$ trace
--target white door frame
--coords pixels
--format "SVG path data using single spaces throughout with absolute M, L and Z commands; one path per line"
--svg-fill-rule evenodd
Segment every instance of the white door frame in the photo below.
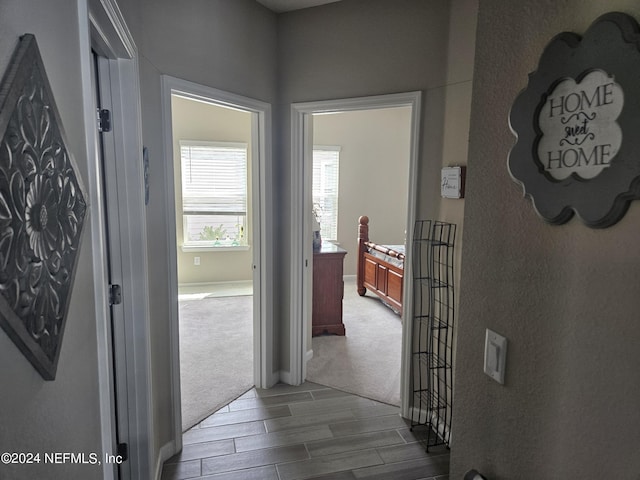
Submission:
M 106 252 L 107 246 L 104 241 L 105 213 L 101 205 L 102 186 L 98 150 L 98 135 L 92 77 L 92 47 L 106 58 L 109 71 L 109 81 L 103 86 L 111 91 L 113 125 L 110 155 L 118 174 L 117 183 L 108 182 L 107 187 L 116 199 L 108 208 L 118 212 L 116 223 L 109 226 L 119 239 L 118 246 L 121 254 L 122 278 L 114 280 L 122 286 L 122 308 L 124 348 L 128 353 L 116 359 L 117 369 L 116 376 L 126 382 L 127 392 L 119 392 L 129 407 L 123 419 L 126 431 L 120 433 L 129 446 L 129 460 L 122 465 L 122 478 L 151 478 L 153 470 L 153 428 L 152 413 L 147 264 L 147 245 L 143 190 L 142 145 L 140 99 L 137 49 L 115 0 L 78 0 L 80 63 L 87 155 L 90 214 L 89 220 L 91 224 L 97 333 L 98 379 L 100 398 L 100 419 L 104 452 L 114 454 L 115 436 L 113 414 L 114 410 L 112 378 L 113 374 L 109 308 L 107 297 Z M 116 478 L 116 470 L 105 462 L 103 468 L 104 479 Z
M 240 109 L 252 113 L 252 173 L 252 184 L 253 262 L 253 281 L 254 285 L 253 304 L 254 317 L 253 332 L 254 384 L 260 388 L 268 388 L 277 382 L 273 366 L 273 283 L 270 278 L 273 272 L 272 233 L 271 126 L 271 106 L 263 102 L 169 76 L 162 75 L 162 111 L 165 146 L 166 207 L 169 229 L 169 272 L 171 312 L 171 334 L 172 378 L 175 442 L 181 446 L 181 413 L 180 390 L 179 327 L 177 289 L 178 291 L 177 270 L 175 197 L 171 97 L 175 94 L 217 105 Z
M 411 397 L 410 392 L 411 313 L 413 309 L 413 286 L 411 280 L 411 242 L 416 217 L 417 173 L 421 111 L 421 91 L 403 93 L 292 104 L 291 189 L 292 248 L 290 318 L 290 381 L 295 385 L 304 382 L 306 374 L 308 326 L 310 322 L 311 308 L 312 260 L 311 215 L 312 210 L 311 189 L 313 114 L 387 108 L 407 106 L 411 108 L 411 135 L 408 184 L 407 225 L 406 229 L 408 242 L 404 266 L 403 318 L 401 382 L 401 414 L 408 417 Z

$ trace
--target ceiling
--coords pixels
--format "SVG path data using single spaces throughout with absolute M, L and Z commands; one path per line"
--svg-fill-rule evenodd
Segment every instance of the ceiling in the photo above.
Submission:
M 341 0 L 256 0 L 260 3 L 274 12 L 279 13 L 312 7 L 325 4 L 336 2 Z

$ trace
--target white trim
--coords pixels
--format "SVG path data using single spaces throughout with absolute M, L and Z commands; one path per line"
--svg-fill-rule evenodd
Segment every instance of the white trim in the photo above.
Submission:
M 287 384 L 292 385 L 291 375 L 289 371 L 285 371 L 281 370 L 278 373 L 279 380 L 283 383 Z
M 268 388 L 277 382 L 278 376 L 274 372 L 273 329 L 273 242 L 271 158 L 271 106 L 263 102 L 166 75 L 162 75 L 162 113 L 165 143 L 165 172 L 166 206 L 169 227 L 167 232 L 169 245 L 176 245 L 176 229 L 171 97 L 175 93 L 182 97 L 220 106 L 252 112 L 252 171 L 258 173 L 252 175 L 253 202 L 259 202 L 260 209 L 252 208 L 253 222 L 253 257 L 254 285 L 260 286 L 253 291 L 254 311 L 254 382 L 257 387 Z M 172 400 L 174 419 L 174 429 L 173 433 L 176 451 L 182 448 L 181 404 L 180 399 L 180 376 L 177 298 L 178 285 L 177 278 L 177 254 L 175 248 L 169 248 L 169 294 L 172 307 L 170 314 L 171 334 L 171 362 Z
M 121 351 L 126 367 L 126 378 L 128 401 L 129 433 L 129 449 L 132 478 L 146 478 L 150 476 L 153 468 L 153 410 L 151 376 L 151 360 L 147 249 L 146 215 L 143 194 L 144 177 L 142 161 L 142 143 L 138 64 L 136 56 L 130 61 L 110 61 L 113 119 L 122 119 L 114 122 L 112 132 L 115 140 L 115 167 L 117 174 L 117 209 L 119 217 L 120 245 L 122 278 L 114 280 L 122 286 L 125 345 Z
M 254 283 L 261 285 L 257 296 L 253 290 L 254 310 L 260 313 L 254 320 L 254 384 L 260 388 L 269 388 L 278 382 L 278 377 L 275 373 L 274 328 L 274 296 L 273 285 L 275 280 L 273 275 L 274 269 L 273 195 L 272 130 L 271 105 L 243 97 L 233 96 L 229 98 L 241 100 L 238 105 L 253 111 L 252 120 L 252 186 L 253 198 L 259 198 L 260 209 L 252 208 L 252 216 L 253 231 L 258 232 L 259 240 L 257 246 L 254 238 Z
M 111 452 L 115 443 L 114 392 L 112 380 L 112 360 L 111 335 L 107 301 L 105 293 L 107 289 L 106 254 L 104 223 L 105 216 L 100 199 L 102 186 L 97 148 L 98 142 L 98 135 L 95 129 L 96 115 L 95 117 L 96 106 L 93 92 L 94 88 L 91 47 L 91 30 L 87 3 L 83 0 L 78 0 L 78 15 L 80 35 L 80 63 L 86 144 L 86 149 L 88 176 L 88 203 L 91 213 L 88 219 L 91 225 L 91 239 L 93 258 L 95 313 L 97 336 L 98 382 L 100 401 L 100 417 L 102 448 L 103 452 Z M 116 476 L 115 464 L 110 466 L 105 462 L 102 468 L 104 480 L 114 480 Z
M 105 213 L 100 205 L 100 167 L 96 149 L 97 141 L 95 107 L 91 78 L 92 64 L 91 49 L 95 47 L 109 65 L 109 80 L 104 87 L 111 90 L 115 123 L 111 145 L 116 169 L 120 172 L 117 184 L 108 183 L 107 188 L 117 196 L 117 224 L 111 226 L 119 238 L 118 247 L 122 256 L 122 273 L 124 338 L 127 355 L 119 354 L 116 359 L 116 374 L 126 382 L 127 390 L 117 392 L 123 396 L 129 407 L 120 424 L 126 426 L 125 438 L 129 445 L 129 459 L 121 468 L 122 478 L 149 478 L 153 468 L 153 436 L 148 297 L 146 224 L 142 191 L 143 179 L 140 99 L 137 51 L 134 42 L 115 0 L 78 0 L 83 104 L 89 163 L 92 219 L 96 316 L 98 335 L 98 352 L 102 437 L 105 452 L 114 453 L 115 436 L 113 424 L 112 379 L 111 339 L 106 337 L 110 329 L 106 301 L 106 246 L 103 240 Z M 105 478 L 114 478 L 114 470 L 104 465 L 103 469 Z
M 227 246 L 209 246 L 189 244 L 187 245 L 184 244 L 180 246 L 182 252 L 187 253 L 213 253 L 218 252 L 241 251 L 247 251 L 253 247 L 249 245 Z
M 198 147 L 199 146 L 217 147 L 224 148 L 232 148 L 247 149 L 248 145 L 246 142 L 237 142 L 217 141 L 195 140 L 179 140 L 180 147 L 185 146 L 187 147 L 192 146 Z
M 88 15 L 92 32 L 92 43 L 111 58 L 132 59 L 137 56 L 137 51 L 135 43 L 117 4 L 114 0 L 86 0 L 88 4 Z M 79 0 L 79 2 L 84 2 L 85 0 Z
M 289 370 L 284 376 L 281 372 L 281 381 L 293 385 L 300 385 L 306 379 L 306 364 L 304 360 L 307 349 L 308 314 L 305 310 L 310 303 L 307 298 L 309 288 L 307 284 L 312 275 L 311 215 L 304 215 L 305 210 L 311 211 L 311 189 L 302 187 L 308 185 L 311 180 L 309 169 L 304 166 L 312 155 L 312 132 L 309 126 L 312 109 L 308 111 L 298 109 L 299 104 L 291 104 L 291 126 L 292 130 L 291 145 L 291 220 L 292 224 L 291 235 L 291 284 L 289 334 L 289 353 L 290 357 Z
M 416 219 L 418 184 L 418 166 L 420 135 L 421 105 L 421 96 L 418 91 L 418 96 L 414 100 L 411 117 L 411 134 L 410 157 L 408 185 L 408 194 L 407 223 L 405 243 L 405 258 L 403 268 L 403 308 L 402 323 L 403 327 L 402 336 L 401 373 L 401 415 L 408 419 L 412 403 L 411 380 L 412 331 L 413 327 L 412 315 L 413 309 L 413 247 L 412 243 L 413 239 Z
M 254 283 L 250 280 L 239 280 L 235 281 L 231 281 L 209 282 L 201 282 L 183 283 L 179 283 L 178 286 L 179 288 L 200 287 L 206 287 L 210 286 L 214 287 L 222 285 L 234 285 L 236 286 L 251 285 Z
M 449 444 L 451 444 L 451 440 L 452 434 L 449 426 L 447 426 L 446 420 L 442 417 L 438 422 L 438 415 L 432 410 L 430 415 L 428 410 L 411 407 L 409 409 L 409 415 L 405 418 L 412 418 L 425 419 L 425 423 L 429 416 L 431 417 L 431 425 L 436 427 L 436 431 L 431 433 L 436 433 L 442 438 L 447 435 L 449 436 Z
M 291 249 L 292 261 L 291 270 L 290 331 L 290 374 L 292 384 L 298 384 L 305 380 L 306 366 L 305 355 L 307 347 L 307 326 L 311 297 L 308 293 L 311 280 L 311 269 L 304 266 L 310 264 L 311 241 L 307 238 L 308 224 L 311 210 L 308 197 L 310 188 L 307 171 L 310 164 L 310 149 L 313 114 L 375 109 L 407 106 L 411 107 L 411 141 L 409 165 L 407 219 L 407 242 L 412 238 L 416 212 L 418 152 L 420 133 L 421 103 L 422 93 L 417 91 L 411 92 L 374 96 L 292 104 L 291 111 L 291 189 L 292 193 L 291 212 L 292 226 Z M 401 375 L 401 414 L 405 417 L 409 415 L 410 396 L 410 371 L 411 322 L 407 320 L 413 309 L 413 286 L 411 280 L 411 248 L 406 248 L 404 281 L 402 358 Z M 302 230 L 305 234 L 299 235 Z
M 171 99 L 171 87 L 162 76 L 162 117 L 164 126 L 165 190 L 166 194 L 165 205 L 165 210 L 168 217 L 168 227 L 166 232 L 169 257 L 168 280 L 168 289 L 167 293 L 169 300 L 170 350 L 171 404 L 173 408 L 173 427 L 172 438 L 175 449 L 174 454 L 182 450 L 182 421 L 180 375 L 179 328 L 178 298 L 177 283 L 177 254 L 174 247 L 177 243 L 175 204 L 175 193 L 173 169 L 173 153 Z
M 313 146 L 313 150 L 332 151 L 334 151 L 341 152 L 342 148 L 342 146 L 330 145 L 322 145 L 314 144 Z
M 154 480 L 161 480 L 162 472 L 163 467 L 165 462 L 171 458 L 177 450 L 176 447 L 175 442 L 172 440 L 163 445 L 160 449 L 158 453 L 158 457 L 156 462 Z

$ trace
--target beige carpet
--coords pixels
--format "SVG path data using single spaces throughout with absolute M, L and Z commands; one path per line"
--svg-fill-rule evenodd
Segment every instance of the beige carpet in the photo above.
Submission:
M 343 321 L 346 331 L 346 336 L 321 336 L 312 338 L 313 358 L 307 365 L 307 380 L 393 405 L 400 406 L 400 376 L 402 332 L 401 319 L 389 308 L 382 304 L 378 297 L 368 292 L 365 297 L 360 297 L 357 293 L 354 279 L 346 279 L 343 306 Z
M 180 296 L 180 346 L 182 413 L 183 432 L 242 394 L 253 386 L 252 295 L 216 298 L 195 293 Z M 346 336 L 315 336 L 312 341 L 314 357 L 307 365 L 307 380 L 397 406 L 400 402 L 401 320 L 374 295 L 358 296 L 354 279 L 346 279 L 343 307 Z
M 253 360 L 252 295 L 243 296 L 181 300 L 179 304 L 180 319 L 179 323 L 180 345 L 182 419 L 183 432 L 253 387 Z

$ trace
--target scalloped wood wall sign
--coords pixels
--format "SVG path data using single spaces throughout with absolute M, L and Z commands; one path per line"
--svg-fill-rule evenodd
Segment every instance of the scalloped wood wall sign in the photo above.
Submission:
M 631 201 L 640 198 L 640 59 L 640 29 L 636 20 L 625 14 L 613 12 L 602 16 L 593 23 L 582 37 L 566 31 L 552 39 L 542 54 L 537 70 L 530 74 L 527 86 L 514 101 L 509 117 L 511 129 L 518 141 L 509 153 L 508 166 L 512 178 L 523 187 L 525 196 L 530 198 L 537 213 L 546 221 L 553 224 L 564 224 L 575 214 L 587 225 L 594 228 L 606 228 L 618 222 L 625 214 Z
M 15 344 L 45 380 L 55 379 L 78 257 L 78 253 L 87 207 L 83 190 L 74 162 L 69 150 L 61 121 L 34 35 L 27 34 L 21 37 L 0 84 L 0 325 Z

